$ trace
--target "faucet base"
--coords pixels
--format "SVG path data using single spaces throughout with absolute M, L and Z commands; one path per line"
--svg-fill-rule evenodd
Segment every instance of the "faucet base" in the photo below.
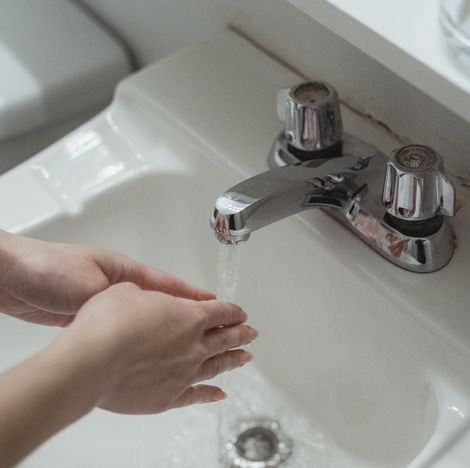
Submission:
M 319 205 L 316 201 L 328 195 L 324 192 L 334 193 L 345 181 L 357 187 L 348 202 L 334 207 L 320 205 L 325 212 L 329 214 L 390 262 L 407 270 L 417 272 L 431 272 L 441 269 L 451 260 L 455 247 L 455 237 L 447 217 L 439 216 L 423 222 L 403 221 L 390 216 L 384 206 L 381 197 L 384 175 L 389 158 L 370 145 L 348 135 L 343 136 L 341 154 L 334 158 L 320 154 L 313 154 L 310 161 L 301 160 L 290 148 L 285 136 L 282 132 L 275 143 L 268 160 L 269 166 L 273 168 L 295 165 L 317 169 L 318 176 L 314 177 L 316 185 L 322 187 L 322 195 L 317 194 L 310 200 L 306 196 L 303 209 Z

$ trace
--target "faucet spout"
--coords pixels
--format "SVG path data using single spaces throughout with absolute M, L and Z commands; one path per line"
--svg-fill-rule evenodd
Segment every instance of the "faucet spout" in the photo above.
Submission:
M 358 187 L 354 182 L 354 178 L 341 173 L 329 171 L 338 165 L 337 160 L 322 159 L 272 169 L 248 179 L 230 188 L 217 199 L 211 215 L 211 224 L 219 241 L 225 244 L 237 244 L 247 240 L 251 233 L 265 226 L 289 216 L 310 208 L 320 207 L 344 210 L 350 205 Z

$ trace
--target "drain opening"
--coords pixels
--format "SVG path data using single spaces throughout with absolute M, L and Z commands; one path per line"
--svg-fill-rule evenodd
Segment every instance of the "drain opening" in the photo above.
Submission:
M 288 459 L 292 452 L 293 442 L 281 430 L 280 425 L 277 421 L 267 418 L 254 418 L 239 421 L 230 433 L 226 447 L 227 466 L 231 468 L 274 468 L 279 467 Z
M 275 433 L 270 430 L 263 427 L 256 427 L 247 430 L 240 434 L 235 445 L 238 454 L 244 458 L 251 461 L 265 461 L 270 459 L 276 454 L 279 445 L 279 441 Z

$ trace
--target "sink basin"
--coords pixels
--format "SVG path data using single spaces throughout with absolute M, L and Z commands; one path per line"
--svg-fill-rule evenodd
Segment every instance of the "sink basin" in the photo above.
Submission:
M 465 285 L 455 280 L 469 269 L 459 257 L 468 249 L 463 239 L 451 264 L 440 272 L 422 275 L 403 271 L 386 262 L 320 210 L 283 220 L 255 233 L 241 249 L 240 280 L 236 299 L 248 312 L 251 324 L 260 330 L 260 337 L 252 346 L 256 364 L 222 380 L 236 396 L 241 388 L 253 386 L 251 399 L 264 392 L 276 395 L 269 407 L 294 440 L 294 451 L 288 466 L 379 467 L 464 467 L 470 455 L 468 424 L 470 378 L 469 353 L 470 331 L 463 318 Z M 110 109 L 25 164 L 0 178 L 0 199 L 13 191 L 15 195 L 1 204 L 3 228 L 44 239 L 96 244 L 119 251 L 215 291 L 218 244 L 208 225 L 209 212 L 217 196 L 235 182 L 266 167 L 266 155 L 279 127 L 271 108 L 277 89 L 299 78 L 229 30 L 208 41 L 152 67 L 123 82 Z M 142 466 L 217 467 L 217 413 L 223 403 L 151 416 L 128 417 L 96 410 L 49 441 L 22 463 L 24 467 Z M 6 368 L 44 346 L 58 332 L 0 316 L 1 368 Z M 394 144 L 388 137 L 345 114 L 345 122 L 387 149 Z M 305 458 L 316 465 L 296 460 L 295 443 Z M 303 420 L 311 429 L 302 431 L 302 440 L 295 440 Z M 444 315 L 442 303 L 455 314 Z M 465 229 L 464 220 L 457 227 L 457 234 Z M 260 387 L 250 385 L 255 375 Z M 219 60 L 231 54 L 233 61 Z

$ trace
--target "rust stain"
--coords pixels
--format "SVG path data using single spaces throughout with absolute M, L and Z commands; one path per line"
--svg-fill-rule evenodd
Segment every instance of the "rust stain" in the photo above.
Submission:
M 459 182 L 459 183 L 462 187 L 469 188 L 470 188 L 470 180 L 466 178 L 455 174 L 447 169 L 446 172 Z
M 400 135 L 396 132 L 387 124 L 379 119 L 375 118 L 372 114 L 362 109 L 354 103 L 351 98 L 342 98 L 340 100 L 341 104 L 360 117 L 381 128 L 391 136 L 397 140 L 403 145 L 411 143 L 411 139 Z

